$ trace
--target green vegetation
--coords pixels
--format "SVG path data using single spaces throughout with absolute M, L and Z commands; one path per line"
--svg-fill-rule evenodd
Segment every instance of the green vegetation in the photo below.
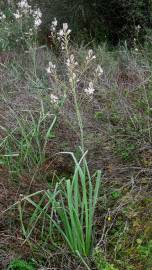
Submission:
M 45 113 L 42 101 L 41 104 L 41 109 L 39 115 L 33 115 L 32 112 L 25 112 L 25 114 L 20 116 L 16 115 L 14 111 L 11 111 L 15 118 L 18 125 L 10 132 L 7 128 L 1 127 L 5 134 L 6 134 L 2 141 L 0 145 L 0 153 L 1 151 L 0 159 L 0 163 L 8 167 L 10 173 L 16 174 L 20 175 L 24 169 L 26 163 L 26 169 L 28 168 L 29 170 L 34 167 L 41 166 L 45 162 L 46 156 L 46 147 L 47 143 L 53 136 L 52 130 L 56 120 L 56 116 L 50 114 L 50 112 Z
M 47 31 L 50 23 L 50 18 L 57 17 L 61 23 L 66 20 L 70 25 L 76 35 L 78 39 L 84 40 L 84 36 L 89 42 L 89 37 L 94 38 L 98 41 L 103 41 L 108 40 L 112 44 L 117 44 L 120 42 L 127 40 L 130 45 L 134 45 L 134 38 L 138 39 L 142 43 L 152 26 L 152 4 L 151 0 L 127 0 L 129 1 L 121 0 L 110 0 L 106 1 L 102 0 L 76 0 L 78 1 L 70 0 L 65 0 L 61 2 L 60 0 L 53 1 L 45 0 L 45 4 L 38 0 L 37 1 L 38 4 L 45 13 L 45 17 L 44 21 L 43 30 Z
M 112 264 L 108 263 L 108 262 L 102 253 L 102 250 L 101 250 L 97 247 L 94 252 L 93 257 L 98 270 L 117 270 Z
M 11 261 L 10 266 L 9 264 L 8 270 L 35 270 L 35 268 L 29 263 L 25 262 L 25 261 L 20 259 L 16 259 L 16 260 Z
M 2 230 L 0 242 L 0 269 L 8 270 L 73 269 L 104 270 L 152 270 L 152 209 L 151 188 L 152 166 L 151 148 L 152 144 L 152 68 L 151 45 L 151 1 L 84 1 L 29 1 L 23 0 L 9 3 L 2 1 L 0 16 L 0 176 L 0 209 L 2 214 L 0 224 Z
M 57 230 L 69 247 L 71 251 L 79 256 L 88 256 L 91 252 L 93 245 L 92 246 L 93 234 L 93 223 L 94 215 L 98 197 L 99 189 L 101 182 L 101 172 L 97 171 L 93 177 L 91 178 L 85 158 L 84 154 L 78 163 L 72 153 L 75 164 L 75 169 L 74 174 L 72 180 L 61 179 L 60 182 L 56 182 L 55 188 L 53 192 L 47 191 L 42 193 L 42 197 L 37 205 L 32 198 L 38 194 L 33 194 L 28 197 L 25 197 L 25 201 L 27 201 L 33 205 L 35 209 L 28 223 L 28 232 L 25 228 L 23 221 L 23 211 L 25 210 L 19 207 L 21 224 L 22 224 L 23 232 L 26 238 L 29 238 L 37 223 L 43 214 L 45 217 L 45 224 L 43 221 L 43 235 L 47 228 L 45 228 L 46 220 L 49 219 L 50 227 L 49 234 L 51 238 L 53 233 L 52 228 L 53 224 Z M 93 187 L 93 181 L 95 181 L 95 187 Z M 51 214 L 48 213 L 51 206 Z M 57 219 L 52 217 L 56 214 Z M 82 161 L 84 163 L 81 168 Z M 47 202 L 45 205 L 45 200 Z

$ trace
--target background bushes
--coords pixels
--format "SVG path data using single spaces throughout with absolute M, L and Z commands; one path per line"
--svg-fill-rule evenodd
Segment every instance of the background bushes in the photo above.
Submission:
M 134 38 L 138 37 L 139 39 L 143 40 L 147 28 L 151 28 L 152 16 L 151 18 L 152 12 L 152 2 L 148 0 L 110 0 L 106 1 L 102 0 L 97 0 L 98 4 L 97 3 L 98 16 L 104 17 L 103 18 L 103 19 L 106 29 L 107 36 L 110 41 L 115 44 L 122 40 L 126 40 L 130 43 L 132 43 Z M 142 26 L 141 27 L 139 32 L 138 26 Z
M 79 39 L 89 41 L 93 38 L 97 41 L 101 41 L 108 40 L 112 44 L 116 45 L 118 42 L 122 41 L 127 40 L 130 45 L 134 44 L 133 43 L 133 39 L 138 37 L 139 41 L 143 41 L 147 31 L 152 28 L 152 0 L 106 0 L 108 1 L 102 0 L 62 0 L 30 0 L 34 5 L 36 4 L 42 9 L 43 13 L 43 25 L 42 30 L 44 37 L 48 33 L 51 22 L 55 16 L 61 24 L 64 21 L 68 22 L 74 33 L 73 37 L 78 41 Z M 139 24 L 141 27 L 140 31 L 136 28 Z
M 42 9 L 44 10 L 45 16 L 44 28 L 46 29 L 50 21 L 50 17 L 56 16 L 60 22 L 67 21 L 70 23 L 73 30 L 76 35 L 79 33 L 79 38 L 82 33 L 85 37 L 94 38 L 98 41 L 104 40 L 106 37 L 112 44 L 116 44 L 120 41 L 127 40 L 131 45 L 133 39 L 138 33 L 138 38 L 143 41 L 147 29 L 152 27 L 152 0 L 107 0 L 109 1 L 101 0 L 76 0 L 66 0 L 62 1 L 58 0 L 54 1 L 45 0 L 47 1 L 37 0 Z M 142 28 L 137 32 L 137 27 L 139 24 Z

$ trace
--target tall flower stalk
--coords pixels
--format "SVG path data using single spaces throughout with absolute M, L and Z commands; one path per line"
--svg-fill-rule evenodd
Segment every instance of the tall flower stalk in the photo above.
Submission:
M 71 86 L 72 92 L 73 94 L 75 107 L 77 116 L 78 123 L 80 131 L 80 135 L 81 147 L 83 153 L 85 152 L 84 141 L 84 137 L 83 124 L 81 115 L 79 107 L 78 99 L 77 98 L 76 87 L 76 83 L 75 79 L 72 79 Z
M 75 108 L 77 117 L 78 124 L 80 132 L 80 140 L 81 148 L 83 153 L 85 152 L 84 141 L 84 137 L 83 124 L 81 115 L 80 111 L 79 104 L 77 96 L 77 77 L 75 72 L 74 71 L 74 70 L 78 64 L 75 60 L 74 57 L 74 55 L 69 55 L 68 46 L 67 49 L 66 53 L 67 57 L 67 66 L 69 77 L 69 81 L 71 90 L 73 95 Z
M 75 108 L 80 132 L 80 140 L 81 148 L 83 153 L 85 152 L 84 145 L 84 139 L 83 124 L 78 101 L 77 94 L 77 80 L 78 80 L 75 70 L 78 64 L 75 60 L 74 55 L 72 54 L 70 54 L 69 45 L 70 35 L 71 31 L 68 27 L 68 24 L 66 23 L 63 24 L 63 29 L 61 29 L 58 33 L 58 38 L 61 43 L 61 48 L 64 53 L 65 53 L 67 70 L 68 70 L 68 74 L 70 87 L 73 95 Z
M 78 63 L 75 59 L 75 57 L 71 52 L 70 43 L 69 45 L 71 31 L 69 28 L 67 23 L 63 23 L 63 28 L 58 31 L 57 32 L 57 27 L 58 23 L 55 17 L 53 23 L 52 21 L 51 30 L 51 34 L 53 39 L 58 41 L 60 45 L 62 53 L 64 57 L 67 71 L 68 83 L 68 85 L 66 81 L 66 88 L 71 90 L 68 91 L 71 91 L 74 99 L 74 105 L 76 113 L 77 119 L 78 124 L 80 132 L 80 141 L 82 153 L 86 152 L 85 151 L 84 140 L 84 134 L 82 117 L 80 111 L 79 102 L 77 92 L 77 86 L 78 82 L 80 82 L 84 74 L 90 66 L 92 62 L 96 57 L 92 49 L 89 49 L 85 59 L 83 72 L 79 73 Z M 93 95 L 95 90 L 94 87 L 94 80 L 99 77 L 103 75 L 103 70 L 100 65 L 97 65 L 97 66 L 94 72 L 93 71 L 94 78 L 93 80 L 89 82 L 88 87 L 84 88 L 84 93 L 92 98 L 92 94 Z M 46 69 L 48 74 L 49 74 L 55 78 L 57 74 L 56 71 L 56 66 L 49 62 L 49 67 Z

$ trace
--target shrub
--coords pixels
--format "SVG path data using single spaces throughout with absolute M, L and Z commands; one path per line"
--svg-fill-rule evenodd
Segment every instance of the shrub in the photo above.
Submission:
M 133 43 L 133 38 L 138 37 L 142 42 L 146 34 L 147 29 L 152 28 L 152 0 L 111 0 L 107 1 L 101 0 L 88 1 L 84 0 L 80 0 L 76 1 L 72 0 L 66 0 L 62 1 L 58 0 L 54 1 L 45 0 L 45 1 L 36 0 L 32 0 L 28 1 L 33 7 L 33 9 L 36 4 L 43 12 L 43 24 L 41 28 L 43 37 L 46 37 L 49 32 L 52 19 L 56 17 L 59 22 L 62 23 L 65 21 L 69 23 L 70 26 L 73 30 L 73 36 L 77 41 L 81 39 L 88 41 L 90 38 L 94 38 L 98 41 L 105 40 L 105 36 L 112 44 L 116 44 L 120 41 L 127 40 L 130 45 L 134 44 Z
M 135 38 L 138 33 L 140 38 L 143 38 L 145 31 L 147 27 L 151 27 L 152 17 L 151 18 L 152 12 L 152 5 L 151 1 L 137 0 L 127 0 L 129 1 L 121 0 L 113 0 L 105 1 L 101 0 L 101 1 L 97 0 L 98 12 L 98 16 L 99 16 L 103 17 L 104 23 L 106 27 L 107 31 L 107 36 L 113 43 L 117 43 L 120 40 L 128 40 L 131 44 L 131 41 L 132 43 L 134 36 Z M 139 27 L 143 27 L 140 30 Z
M 66 0 L 62 1 L 56 0 L 55 2 L 46 0 L 43 4 L 41 1 L 37 0 L 38 4 L 44 10 L 45 16 L 44 23 L 45 27 L 49 29 L 49 25 L 50 21 L 53 17 L 57 17 L 58 21 L 62 22 L 67 21 L 70 25 L 76 35 L 77 40 L 83 32 L 82 38 L 86 37 L 86 33 L 89 38 L 94 38 L 98 41 L 105 40 L 105 35 L 112 44 L 117 44 L 121 40 L 127 40 L 131 44 L 134 37 L 138 35 L 142 41 L 146 33 L 146 28 L 151 28 L 152 24 L 152 0 L 111 0 L 107 1 L 103 0 L 97 0 L 93 1 L 89 0 L 80 0 L 76 1 L 72 0 Z M 142 26 L 139 32 L 138 25 Z
M 15 5 L 11 4 L 7 6 L 3 5 L 0 6 L 1 7 L 0 12 L 0 33 L 1 31 L 0 40 L 0 51 L 4 52 L 5 51 L 11 51 L 17 49 L 15 48 L 22 49 L 27 49 L 29 45 L 30 44 L 34 42 L 35 42 L 38 31 L 38 29 L 41 23 L 41 20 L 42 14 L 39 8 L 34 8 L 32 9 L 31 5 L 28 4 L 28 1 L 24 0 L 26 1 L 21 1 L 19 2 Z

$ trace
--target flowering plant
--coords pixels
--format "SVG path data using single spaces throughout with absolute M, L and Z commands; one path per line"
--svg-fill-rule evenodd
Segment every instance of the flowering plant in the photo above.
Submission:
M 22 0 L 16 4 L 16 9 L 10 4 L 5 10 L 1 11 L 0 12 L 0 30 L 1 34 L 0 39 L 0 51 L 11 51 L 17 48 L 21 49 L 25 49 L 27 46 L 27 44 L 33 42 L 36 38 L 37 32 L 42 22 L 42 14 L 40 9 L 38 8 L 33 8 L 29 5 L 27 0 Z
M 64 71 L 66 75 L 66 80 L 61 79 L 56 65 L 50 61 L 48 67 L 46 67 L 46 71 L 50 80 L 58 84 L 64 84 L 64 89 L 66 89 L 64 95 L 66 98 L 70 94 L 73 98 L 74 105 L 80 132 L 80 140 L 82 152 L 84 152 L 83 126 L 82 119 L 80 112 L 79 103 L 79 96 L 80 91 L 78 91 L 79 87 L 82 82 L 83 86 L 81 92 L 81 96 L 83 96 L 87 99 L 92 99 L 93 95 L 95 91 L 95 83 L 103 74 L 103 70 L 101 66 L 95 63 L 96 67 L 92 71 L 92 75 L 90 81 L 84 80 L 88 70 L 92 69 L 92 64 L 96 59 L 93 49 L 89 49 L 83 60 L 83 68 L 81 71 L 81 66 L 79 62 L 74 54 L 70 45 L 70 37 L 71 31 L 69 28 L 67 23 L 63 23 L 62 29 L 57 30 L 58 24 L 56 17 L 52 23 L 50 31 L 53 39 L 58 41 L 60 45 L 61 53 L 61 57 L 63 57 L 64 67 Z M 58 93 L 51 93 L 50 97 L 51 99 L 51 103 L 57 106 L 60 102 L 63 97 L 62 93 L 58 95 Z M 55 89 L 59 89 L 56 86 Z

